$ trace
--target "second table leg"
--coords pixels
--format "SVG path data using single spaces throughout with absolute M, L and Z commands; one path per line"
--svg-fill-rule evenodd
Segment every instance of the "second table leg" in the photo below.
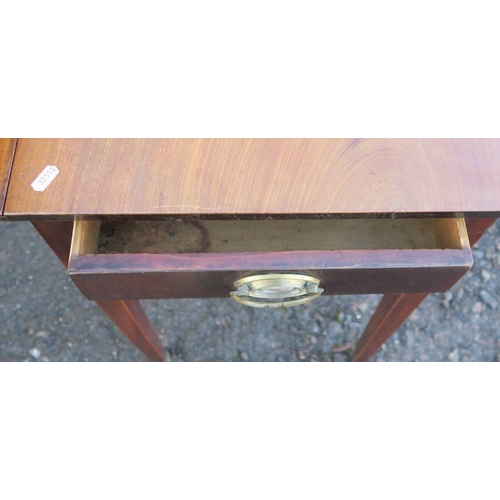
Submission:
M 360 339 L 357 344 L 352 356 L 352 361 L 368 361 L 420 304 L 424 301 L 428 294 L 424 293 L 422 294 L 388 294 L 384 296 Z
M 423 301 L 429 295 L 424 293 L 422 294 L 389 294 L 384 296 L 359 341 L 356 346 L 352 356 L 352 361 L 368 361 L 399 327 Z M 465 218 L 469 237 L 470 245 L 473 246 L 478 242 L 485 232 L 497 219 L 496 218 L 476 217 Z

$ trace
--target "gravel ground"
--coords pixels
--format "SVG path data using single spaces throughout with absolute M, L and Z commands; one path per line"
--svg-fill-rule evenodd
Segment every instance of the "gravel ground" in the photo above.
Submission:
M 351 350 L 379 300 L 378 296 L 341 296 L 337 297 L 321 297 L 310 305 L 281 310 L 258 310 L 238 305 L 229 299 L 143 301 L 144 306 L 174 361 L 349 361 Z M 83 298 L 67 276 L 59 262 L 28 222 L 0 222 L 0 361 L 146 361 L 145 357 L 130 344 L 92 303 Z M 500 223 L 490 229 L 474 251 L 475 265 L 472 271 L 448 293 L 433 295 L 422 305 L 374 357 L 372 361 L 500 361 L 500 286 Z

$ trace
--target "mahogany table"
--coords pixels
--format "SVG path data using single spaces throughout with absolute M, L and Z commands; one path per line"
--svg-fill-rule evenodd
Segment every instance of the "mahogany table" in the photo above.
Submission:
M 165 298 L 232 297 L 246 307 L 299 307 L 322 294 L 385 294 L 355 349 L 351 359 L 366 362 L 430 293 L 447 291 L 469 270 L 473 263 L 471 247 L 500 215 L 500 139 L 1 139 L 0 144 L 0 218 L 30 221 L 62 262 L 79 290 L 97 305 L 136 346 L 152 360 L 165 360 L 165 348 L 137 300 Z

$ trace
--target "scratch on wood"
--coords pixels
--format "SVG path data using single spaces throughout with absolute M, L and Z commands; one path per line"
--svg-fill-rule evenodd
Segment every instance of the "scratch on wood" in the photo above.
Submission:
M 173 208 L 187 208 L 191 209 L 210 210 L 220 210 L 224 207 L 204 207 L 192 205 L 160 205 L 162 206 L 157 206 L 153 207 L 156 209 Z

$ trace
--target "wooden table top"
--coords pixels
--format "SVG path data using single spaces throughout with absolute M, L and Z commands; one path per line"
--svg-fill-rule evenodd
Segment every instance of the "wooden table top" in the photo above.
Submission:
M 500 213 L 500 139 L 18 139 L 3 214 L 9 218 L 71 218 L 76 215 L 100 216 L 111 215 L 179 215 L 270 214 L 283 216 L 297 214 L 359 214 Z M 0 146 L 0 187 L 7 184 L 11 141 Z M 36 191 L 31 185 L 47 166 L 56 166 L 59 172 L 42 191 Z

